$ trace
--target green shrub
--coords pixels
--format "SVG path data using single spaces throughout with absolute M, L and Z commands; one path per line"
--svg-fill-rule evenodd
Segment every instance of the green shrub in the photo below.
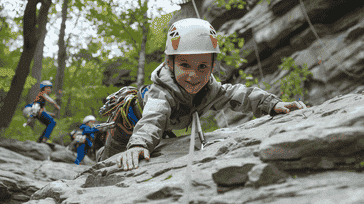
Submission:
M 314 75 L 309 71 L 306 62 L 303 66 L 303 69 L 298 68 L 293 59 L 294 58 L 288 57 L 288 58 L 284 58 L 282 59 L 282 63 L 279 67 L 284 70 L 292 70 L 289 75 L 285 76 L 284 78 L 280 80 L 280 84 L 281 86 L 280 90 L 283 94 L 281 97 L 282 101 L 286 102 L 290 102 L 295 101 L 294 97 L 297 95 L 302 95 L 305 90 L 306 95 L 308 91 L 301 88 L 301 83 L 307 79 L 307 75 L 312 74 L 310 75 Z M 277 82 L 273 83 L 276 84 Z

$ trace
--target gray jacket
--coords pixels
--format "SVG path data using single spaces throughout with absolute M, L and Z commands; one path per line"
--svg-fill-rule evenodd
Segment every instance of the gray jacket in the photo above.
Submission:
M 155 69 L 152 74 L 151 79 L 153 83 L 148 91 L 145 95 L 143 101 L 140 101 L 144 107 L 142 117 L 135 126 L 133 133 L 128 143 L 127 148 L 128 149 L 134 146 L 142 146 L 152 152 L 159 143 L 164 130 L 169 129 L 184 129 L 191 125 L 192 119 L 192 114 L 196 109 L 200 117 L 210 109 L 218 111 L 226 107 L 228 107 L 235 111 L 246 113 L 253 112 L 254 116 L 258 118 L 269 113 L 272 116 L 277 115 L 273 109 L 278 102 L 283 102 L 278 97 L 263 90 L 258 88 L 247 87 L 242 84 L 230 85 L 232 84 L 222 84 L 216 81 L 212 74 L 208 83 L 194 98 L 175 81 L 173 74 L 166 65 L 163 63 Z

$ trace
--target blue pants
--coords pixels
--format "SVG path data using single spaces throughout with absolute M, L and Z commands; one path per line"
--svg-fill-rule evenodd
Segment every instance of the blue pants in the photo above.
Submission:
M 48 114 L 47 114 L 44 110 L 38 118 L 39 120 L 40 121 L 47 126 L 40 137 L 41 138 L 45 137 L 49 138 L 51 133 L 53 130 L 56 124 L 55 120 Z
M 86 140 L 87 144 L 85 143 L 80 145 L 77 149 L 77 157 L 74 163 L 78 165 L 79 165 L 82 160 L 83 160 L 84 156 L 85 156 L 92 145 L 92 143 L 87 137 Z

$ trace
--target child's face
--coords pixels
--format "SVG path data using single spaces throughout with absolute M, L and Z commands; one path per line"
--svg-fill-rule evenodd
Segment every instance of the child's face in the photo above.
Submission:
M 45 87 L 44 90 L 47 94 L 50 94 L 52 92 L 52 88 L 48 86 L 49 87 Z
M 95 121 L 90 121 L 86 123 L 87 126 L 92 127 L 95 123 Z
M 208 82 L 212 71 L 211 67 L 212 53 L 207 53 L 205 54 L 196 54 L 176 55 L 175 60 L 175 76 L 177 81 L 187 92 L 191 94 L 195 94 L 203 88 Z

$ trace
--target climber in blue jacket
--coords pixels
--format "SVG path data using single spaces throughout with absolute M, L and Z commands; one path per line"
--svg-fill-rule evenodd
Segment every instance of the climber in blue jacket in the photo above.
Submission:
M 83 130 L 82 135 L 77 135 L 75 139 L 77 142 L 77 157 L 74 163 L 78 165 L 82 161 L 84 157 L 93 145 L 92 141 L 96 138 L 94 138 L 94 133 L 99 131 L 98 129 L 93 127 L 93 125 L 96 121 L 96 119 L 94 116 L 90 115 L 84 118 L 83 123 L 79 128 Z M 85 137 L 88 136 L 90 137 Z

